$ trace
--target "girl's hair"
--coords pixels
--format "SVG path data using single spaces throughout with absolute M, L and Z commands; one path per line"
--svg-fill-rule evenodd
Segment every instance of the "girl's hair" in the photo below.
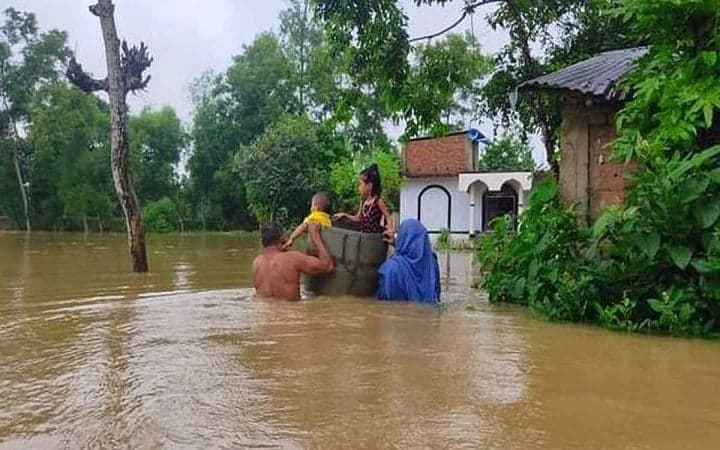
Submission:
M 367 183 L 372 183 L 372 195 L 378 197 L 382 195 L 382 186 L 380 172 L 377 164 L 373 164 L 365 169 L 360 173 L 360 177 Z

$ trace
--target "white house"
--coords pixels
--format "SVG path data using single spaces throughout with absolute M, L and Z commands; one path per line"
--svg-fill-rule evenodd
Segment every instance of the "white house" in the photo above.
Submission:
M 453 234 L 471 237 L 487 229 L 494 218 L 504 214 L 519 214 L 523 209 L 532 181 L 532 172 L 479 172 L 479 146 L 477 130 L 459 132 L 436 138 L 418 138 L 410 140 L 402 152 L 404 178 L 400 198 L 400 219 L 417 218 L 434 234 L 448 229 Z

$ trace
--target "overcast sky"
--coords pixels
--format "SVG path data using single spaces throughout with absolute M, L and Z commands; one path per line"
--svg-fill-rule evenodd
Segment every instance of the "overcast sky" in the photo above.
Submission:
M 239 53 L 244 44 L 250 44 L 256 35 L 264 31 L 279 29 L 278 13 L 287 6 L 286 0 L 115 0 L 117 25 L 120 36 L 132 43 L 145 41 L 154 60 L 150 72 L 152 79 L 147 91 L 130 98 L 131 108 L 136 111 L 145 106 L 157 108 L 167 105 L 173 106 L 184 121 L 188 122 L 193 112 L 187 86 L 197 77 L 209 69 L 220 72 L 228 67 L 233 56 Z M 89 13 L 87 6 L 93 2 L 89 0 L 0 0 L 0 10 L 9 7 L 36 13 L 41 29 L 59 28 L 69 33 L 69 44 L 86 70 L 100 77 L 105 75 L 104 52 L 98 19 Z M 457 0 L 445 7 L 415 7 L 412 0 L 402 0 L 409 17 L 409 33 L 411 37 L 439 31 L 458 18 L 463 1 Z M 485 52 L 495 52 L 507 41 L 505 35 L 489 29 L 483 19 L 488 10 L 478 9 L 474 21 L 476 34 Z M 467 20 L 457 30 L 470 29 L 471 20 Z M 491 132 L 491 123 L 481 125 L 485 132 Z

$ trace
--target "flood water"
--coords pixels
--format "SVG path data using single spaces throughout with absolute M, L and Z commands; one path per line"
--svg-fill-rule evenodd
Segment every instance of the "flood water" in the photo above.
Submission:
M 522 308 L 489 305 L 483 295 L 470 289 L 473 277 L 469 254 L 441 254 L 445 308 L 346 298 L 318 298 L 294 304 L 253 300 L 249 267 L 259 248 L 253 240 L 228 235 L 152 236 L 149 242 L 151 275 L 130 275 L 124 236 L 55 234 L 0 234 L 0 448 L 483 448 L 516 449 L 612 448 L 643 449 L 718 448 L 720 437 L 720 342 L 619 335 L 589 327 L 550 324 L 533 318 Z

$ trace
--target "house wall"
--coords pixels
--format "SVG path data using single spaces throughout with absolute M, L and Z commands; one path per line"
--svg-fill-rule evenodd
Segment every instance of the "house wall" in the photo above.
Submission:
M 409 178 L 405 179 L 401 190 L 400 207 L 400 221 L 410 218 L 418 219 L 418 200 L 422 202 L 420 208 L 420 220 L 430 232 L 435 233 L 447 228 L 448 214 L 447 201 L 448 193 L 450 197 L 450 229 L 452 233 L 465 234 L 469 233 L 470 195 L 466 192 L 458 191 L 458 177 L 441 177 Z M 482 195 L 480 185 L 472 187 L 477 189 L 475 215 L 476 231 L 481 231 L 482 223 Z
M 625 175 L 632 170 L 633 166 L 611 163 L 612 143 L 615 138 L 615 118 L 619 105 L 607 104 L 589 104 L 587 98 L 576 95 L 569 95 L 564 99 L 563 118 L 561 133 L 561 142 L 560 179 L 562 196 L 566 204 L 577 203 L 579 216 L 589 221 L 597 217 L 606 206 L 623 201 L 625 197 Z

